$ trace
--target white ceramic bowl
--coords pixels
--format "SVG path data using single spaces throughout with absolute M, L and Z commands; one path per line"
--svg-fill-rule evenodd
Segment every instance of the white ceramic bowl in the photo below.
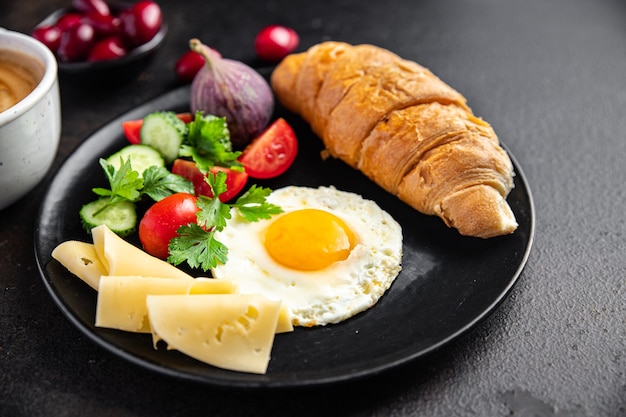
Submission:
M 31 93 L 15 105 L 0 113 L 0 210 L 14 203 L 34 188 L 44 177 L 50 168 L 57 153 L 61 130 L 61 112 L 56 59 L 47 47 L 30 36 L 0 28 L 0 49 L 10 49 L 35 58 L 41 62 L 45 68 L 42 78 Z

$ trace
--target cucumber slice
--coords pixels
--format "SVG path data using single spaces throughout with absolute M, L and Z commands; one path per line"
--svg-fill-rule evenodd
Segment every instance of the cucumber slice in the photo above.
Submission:
M 165 166 L 165 162 L 159 151 L 150 146 L 141 144 L 134 145 L 128 145 L 107 158 L 107 162 L 114 166 L 117 170 L 121 166 L 121 162 L 130 159 L 130 163 L 133 170 L 138 171 L 141 177 L 144 171 L 151 166 L 157 166 L 161 167 Z
M 141 143 L 152 147 L 159 151 L 164 159 L 166 164 L 172 163 L 178 156 L 180 147 L 187 133 L 187 126 L 184 122 L 177 118 L 173 112 L 157 112 L 149 114 L 145 117 L 140 131 Z
M 114 232 L 122 237 L 126 236 L 135 231 L 137 222 L 137 216 L 134 203 L 127 201 L 115 203 L 105 208 L 101 212 L 100 210 L 108 204 L 109 198 L 102 198 L 86 204 L 82 207 L 79 213 L 83 226 L 89 233 L 93 227 L 105 224 Z

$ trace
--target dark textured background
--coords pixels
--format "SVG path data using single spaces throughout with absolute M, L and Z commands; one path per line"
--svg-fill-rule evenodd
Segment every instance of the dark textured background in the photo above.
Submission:
M 424 359 L 377 377 L 331 387 L 270 392 L 225 390 L 178 381 L 133 366 L 91 343 L 62 316 L 42 285 L 33 256 L 33 225 L 45 181 L 31 195 L 0 213 L 0 416 L 322 416 L 338 415 L 355 416 L 617 416 L 626 414 L 626 293 L 623 285 L 626 274 L 626 197 L 624 161 L 626 154 L 626 3 L 620 0 L 315 1 L 260 1 L 160 0 L 171 32 L 158 56 L 136 81 L 100 92 L 75 88 L 65 80 L 61 83 L 63 110 L 63 137 L 55 168 L 84 138 L 117 115 L 176 86 L 173 65 L 191 37 L 199 37 L 229 57 L 254 63 L 253 38 L 260 28 L 273 22 L 292 26 L 300 33 L 302 48 L 327 39 L 375 43 L 426 66 L 466 96 L 475 113 L 489 121 L 525 171 L 535 199 L 536 235 L 533 250 L 517 287 L 497 311 L 471 333 Z M 26 33 L 47 14 L 70 3 L 63 0 L 1 0 L 0 26 Z

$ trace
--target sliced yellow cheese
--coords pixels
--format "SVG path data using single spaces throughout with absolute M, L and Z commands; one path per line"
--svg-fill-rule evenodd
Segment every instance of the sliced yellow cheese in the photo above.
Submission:
M 230 370 L 263 374 L 267 369 L 282 302 L 270 300 L 260 294 L 225 294 L 223 295 L 148 295 L 147 302 L 150 321 L 155 336 L 165 341 L 168 346 L 196 359 L 214 366 Z
M 79 241 L 66 241 L 58 245 L 52 252 L 52 257 L 59 262 L 73 274 L 77 276 L 97 291 L 101 275 L 108 275 L 108 270 L 101 261 L 97 253 L 93 244 Z
M 292 321 L 291 312 L 287 306 L 283 302 L 281 306 L 276 332 L 278 333 L 292 332 L 294 329 Z
M 217 279 L 202 277 L 198 277 L 188 283 L 189 285 L 188 290 L 185 294 L 229 294 L 236 293 L 238 290 L 237 284 L 233 281 L 222 279 Z
M 111 328 L 133 332 L 150 333 L 151 329 L 146 302 L 146 297 L 150 294 L 227 294 L 236 292 L 236 286 L 232 281 L 203 278 L 189 280 L 177 278 L 145 277 L 140 276 L 102 276 L 100 280 L 96 310 L 95 326 Z
M 164 277 L 192 279 L 192 277 L 176 267 L 164 261 L 149 254 L 126 241 L 113 232 L 105 225 L 95 227 L 91 230 L 93 241 L 96 251 L 102 262 L 108 270 L 108 275 L 129 276 L 136 275 L 152 277 Z

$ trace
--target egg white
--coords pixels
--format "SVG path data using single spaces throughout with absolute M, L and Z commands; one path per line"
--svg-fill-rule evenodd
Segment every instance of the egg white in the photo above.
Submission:
M 236 282 L 241 293 L 260 293 L 271 299 L 280 300 L 290 309 L 294 325 L 308 327 L 340 322 L 373 306 L 389 288 L 401 270 L 402 246 L 402 231 L 400 225 L 374 202 L 356 194 L 337 190 L 333 187 L 312 188 L 290 186 L 273 191 L 266 200 L 281 207 L 284 213 L 262 221 L 249 223 L 233 209 L 232 217 L 223 231 L 216 233 L 216 238 L 228 247 L 228 261 L 223 265 L 219 265 L 212 271 L 214 277 L 230 279 Z M 267 252 L 263 243 L 263 236 L 269 225 L 280 216 L 289 212 L 308 208 L 313 208 L 327 211 L 342 219 L 351 229 L 358 242 L 346 260 L 336 262 L 324 269 L 315 271 L 300 271 L 283 266 L 275 261 Z

